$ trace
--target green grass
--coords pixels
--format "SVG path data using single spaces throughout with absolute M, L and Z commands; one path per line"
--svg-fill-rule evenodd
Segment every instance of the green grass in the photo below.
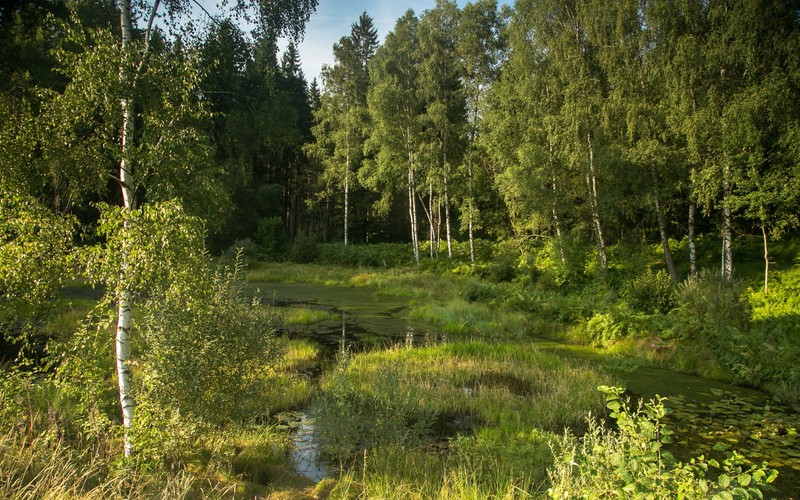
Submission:
M 338 315 L 332 313 L 328 311 L 303 307 L 268 307 L 269 316 L 275 324 L 288 326 L 297 325 L 308 325 L 334 319 L 338 319 Z
M 553 463 L 548 443 L 566 427 L 580 429 L 589 411 L 602 411 L 604 398 L 596 391 L 597 385 L 608 382 L 609 376 L 579 360 L 568 360 L 538 349 L 536 344 L 524 341 L 495 343 L 477 341 L 452 343 L 415 349 L 395 348 L 350 356 L 348 364 L 324 376 L 316 404 L 319 430 L 328 453 L 347 471 L 334 490 L 334 497 L 347 498 L 355 492 L 369 498 L 515 498 L 543 488 L 546 468 Z
M 348 285 L 353 273 L 351 269 L 311 264 L 276 263 L 252 262 L 249 267 L 246 278 L 250 282 L 270 282 L 293 283 L 313 283 L 331 285 Z
M 267 373 L 263 377 L 261 391 L 269 414 L 273 416 L 281 412 L 300 409 L 308 404 L 316 392 L 316 387 L 313 379 L 319 370 L 320 358 L 319 347 L 305 340 L 291 340 L 284 337 L 279 337 L 278 342 L 282 355 L 279 362 L 274 366 L 268 368 Z

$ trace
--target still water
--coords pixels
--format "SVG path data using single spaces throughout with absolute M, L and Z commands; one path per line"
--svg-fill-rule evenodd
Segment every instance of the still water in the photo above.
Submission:
M 800 414 L 798 407 L 779 404 L 760 391 L 653 367 L 641 366 L 610 357 L 591 347 L 570 345 L 544 339 L 536 339 L 535 346 L 564 356 L 580 358 L 608 369 L 634 398 L 648 399 L 658 395 L 668 398 L 666 405 L 671 410 L 666 422 L 676 431 L 675 455 L 682 459 L 701 454 L 718 457 L 735 448 L 756 464 L 764 460 L 781 471 L 777 484 L 780 498 L 800 498 Z M 409 314 L 414 304 L 409 298 L 384 295 L 371 288 L 303 284 L 257 283 L 263 303 L 281 307 L 303 307 L 325 310 L 334 314 L 335 319 L 304 326 L 293 326 L 286 334 L 309 338 L 317 342 L 330 353 L 344 347 L 354 352 L 377 348 L 383 348 L 401 343 L 411 347 L 447 341 L 432 325 L 409 319 Z M 318 443 L 314 440 L 313 423 L 306 414 L 297 413 L 294 419 L 296 453 L 294 459 L 299 472 L 316 481 L 326 476 L 327 470 L 318 459 Z

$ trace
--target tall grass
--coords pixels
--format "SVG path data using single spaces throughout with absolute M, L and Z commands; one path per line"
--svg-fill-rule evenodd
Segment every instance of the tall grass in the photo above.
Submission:
M 545 482 L 545 470 L 552 462 L 548 444 L 565 426 L 580 428 L 588 411 L 602 409 L 602 398 L 594 388 L 608 376 L 579 361 L 570 361 L 540 350 L 531 342 L 492 343 L 473 341 L 411 349 L 395 348 L 350 356 L 347 363 L 321 380 L 321 394 L 315 403 L 318 427 L 325 449 L 346 471 L 333 496 L 370 498 L 524 498 L 539 490 Z
M 104 456 L 71 445 L 60 439 L 45 434 L 28 441 L 13 431 L 0 436 L 0 497 L 7 498 L 39 500 L 46 499 L 160 498 L 164 499 L 205 498 L 232 498 L 236 486 L 207 482 L 184 470 L 162 475 L 140 473 L 135 469 L 120 469 L 116 462 L 117 457 Z

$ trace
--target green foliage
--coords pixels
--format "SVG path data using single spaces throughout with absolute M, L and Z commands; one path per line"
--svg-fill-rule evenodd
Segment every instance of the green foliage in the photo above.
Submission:
M 238 256 L 242 260 L 244 264 L 249 264 L 257 259 L 259 252 L 259 247 L 250 237 L 235 241 L 221 256 L 221 261 L 227 264 L 232 264 Z
M 629 335 L 626 323 L 620 321 L 611 313 L 597 313 L 590 318 L 586 324 L 586 330 L 593 345 L 600 346 L 604 346 L 611 342 L 627 338 Z
M 54 214 L 35 200 L 20 196 L 0 194 L 0 327 L 20 326 L 41 319 L 43 314 L 49 309 L 56 294 L 65 281 L 73 272 L 73 256 L 72 249 L 75 224 L 75 219 L 69 216 L 61 217 Z
M 139 408 L 138 429 L 145 434 L 141 448 L 170 449 L 179 450 L 187 436 L 204 429 L 251 421 L 263 410 L 260 394 L 264 371 L 275 358 L 273 335 L 256 305 L 248 303 L 242 294 L 241 270 L 237 261 L 233 268 L 215 272 L 197 270 L 191 282 L 173 282 L 143 304 L 137 364 L 140 372 L 138 384 Z
M 488 263 L 476 266 L 477 274 L 481 277 L 495 283 L 511 281 L 517 277 L 518 263 L 520 259 L 520 252 L 513 241 L 509 241 L 504 244 L 500 243 L 496 245 L 492 256 Z
M 325 447 L 325 452 L 342 463 L 347 463 L 356 458 L 359 451 L 387 445 L 398 446 L 418 445 L 430 430 L 435 414 L 420 404 L 422 399 L 419 387 L 404 383 L 400 369 L 391 366 L 381 367 L 375 372 L 368 388 L 361 386 L 348 371 L 346 358 L 341 358 L 339 371 L 326 383 L 325 391 L 314 403 L 317 429 Z
M 673 431 L 661 422 L 667 413 L 663 398 L 658 397 L 633 409 L 628 399 L 623 398 L 623 388 L 600 386 L 599 390 L 605 394 L 611 417 L 616 421 L 617 431 L 609 430 L 589 416 L 587 433 L 580 439 L 569 433 L 558 439 L 553 449 L 556 462 L 548 471 L 551 484 L 548 494 L 553 498 L 592 498 L 608 496 L 657 499 L 668 498 L 763 498 L 763 493 L 777 477 L 777 472 L 765 463 L 758 465 L 745 465 L 742 455 L 734 452 L 720 464 L 717 460 L 699 456 L 686 463 L 676 461 L 672 454 L 664 449 L 664 445 L 670 443 Z M 709 475 L 709 469 L 717 470 Z
M 296 238 L 289 251 L 290 260 L 297 263 L 309 263 L 315 261 L 319 256 L 319 247 L 316 239 L 313 235 L 303 234 Z
M 392 243 L 384 243 L 365 245 L 332 243 L 319 245 L 319 263 L 348 267 L 360 267 L 389 268 L 409 265 L 413 263 L 413 258 L 410 254 L 408 244 Z
M 260 257 L 270 260 L 279 260 L 284 256 L 288 246 L 288 237 L 284 226 L 283 221 L 280 217 L 263 218 L 258 224 L 258 228 L 253 237 L 259 248 Z
M 655 272 L 649 269 L 642 274 L 629 281 L 624 294 L 627 301 L 634 310 L 645 313 L 660 313 L 665 314 L 675 306 L 674 287 L 668 274 L 663 269 Z
M 743 299 L 743 288 L 740 282 L 723 279 L 721 275 L 705 270 L 695 278 L 689 278 L 677 287 L 678 306 L 675 311 L 678 321 L 676 336 L 680 338 L 704 341 L 713 344 L 734 332 L 744 332 L 748 327 L 750 316 L 750 307 L 747 301 Z
M 534 441 L 543 447 L 542 436 L 547 431 L 581 424 L 583 412 L 598 407 L 600 402 L 593 388 L 600 373 L 582 364 L 568 362 L 527 342 L 455 342 L 436 346 L 411 349 L 398 348 L 355 355 L 346 351 L 342 353 L 338 370 L 322 379 L 317 424 L 323 428 L 323 447 L 331 446 L 334 454 L 348 461 L 361 449 L 427 446 L 455 433 L 462 435 L 458 450 L 473 459 L 494 457 L 519 472 L 529 465 L 528 459 L 542 450 L 531 450 L 524 444 Z

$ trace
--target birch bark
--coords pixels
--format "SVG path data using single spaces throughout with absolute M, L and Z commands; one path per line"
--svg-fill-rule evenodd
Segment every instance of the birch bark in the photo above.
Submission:
M 587 184 L 589 185 L 592 215 L 594 226 L 595 234 L 597 241 L 598 259 L 601 269 L 607 270 L 608 266 L 608 262 L 599 208 L 596 168 L 595 167 L 595 159 L 593 143 L 591 133 L 587 133 L 587 142 L 589 154 L 589 171 L 587 175 Z
M 120 288 L 117 303 L 117 311 L 118 317 L 115 341 L 116 367 L 118 382 L 119 397 L 123 418 L 123 424 L 125 431 L 124 453 L 127 458 L 133 454 L 133 444 L 130 431 L 133 425 L 135 404 L 132 395 L 132 376 L 130 364 L 131 351 L 130 346 L 132 307 L 132 296 L 127 284 L 129 265 L 129 252 L 127 238 L 123 237 L 123 244 L 120 268 Z M 124 208 L 129 211 L 135 209 L 135 201 L 134 180 L 130 156 L 131 145 L 135 131 L 134 113 L 132 98 L 126 95 L 121 98 L 122 123 L 121 146 L 122 151 L 119 169 L 119 178 L 122 192 Z M 132 37 L 132 28 L 130 0 L 120 0 L 120 23 L 122 39 L 121 47 L 124 57 L 129 54 Z M 133 83 L 134 77 L 127 60 L 123 60 L 119 73 L 120 85 L 127 90 Z M 128 221 L 123 224 L 123 236 L 128 230 Z
M 695 229 L 695 220 L 696 204 L 693 198 L 689 203 L 688 226 L 688 247 L 689 253 L 690 277 L 696 277 L 698 273 L 697 264 L 697 255 Z

